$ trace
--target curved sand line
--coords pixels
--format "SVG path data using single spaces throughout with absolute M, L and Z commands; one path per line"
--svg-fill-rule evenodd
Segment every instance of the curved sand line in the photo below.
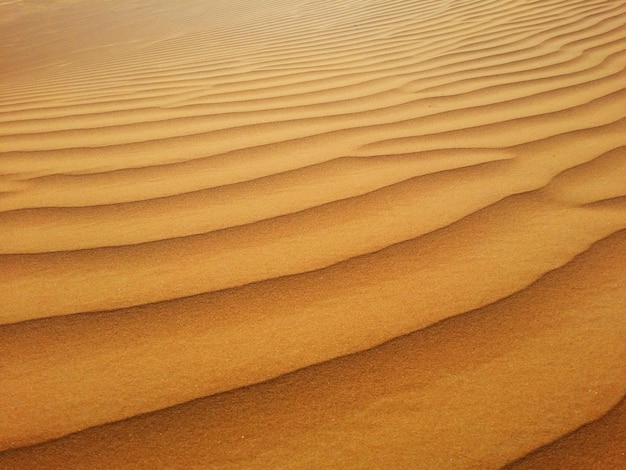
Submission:
M 626 444 L 626 399 L 622 399 L 620 403 L 601 418 L 585 425 L 560 439 L 505 467 L 504 470 L 526 470 L 551 469 L 558 465 L 574 470 L 584 470 L 590 468 L 620 468 L 623 464 L 625 455 L 623 450 Z
M 3 357 L 10 357 L 16 371 L 36 368 L 31 376 L 16 373 L 12 380 L 14 389 L 29 390 L 29 400 L 21 393 L 17 402 L 5 400 L 3 412 L 11 415 L 2 434 L 25 440 L 32 427 L 49 438 L 104 421 L 116 420 L 270 378 L 306 365 L 361 350 L 452 316 L 491 303 L 527 286 L 552 268 L 557 268 L 597 239 L 625 226 L 624 207 L 613 210 L 570 209 L 549 203 L 530 195 L 515 196 L 489 211 L 479 213 L 430 236 L 338 265 L 334 268 L 207 295 L 94 316 L 100 326 L 73 331 L 62 326 L 48 349 L 60 351 L 56 359 L 49 352 L 45 358 L 46 377 L 38 373 L 39 354 L 16 354 L 20 344 L 40 344 L 44 339 L 33 341 L 10 332 L 20 330 L 20 324 L 4 329 L 9 335 L 2 341 Z M 85 395 L 71 392 L 77 384 L 63 381 L 53 372 L 57 368 L 66 369 L 69 361 L 81 376 L 98 364 L 114 364 L 115 370 L 84 382 Z M 85 397 L 94 404 L 95 416 L 65 416 L 67 409 L 82 408 Z M 491 283 L 467 282 L 467 272 L 490 277 Z M 92 317 L 80 315 L 74 322 L 69 315 L 58 321 L 81 324 Z M 31 404 L 42 403 L 50 410 L 44 417 Z M 284 349 L 279 360 L 271 355 L 277 343 Z M 152 360 L 167 349 L 167 362 Z M 63 330 L 68 332 L 70 344 L 63 345 Z M 534 241 L 539 235 L 545 241 L 539 247 Z M 480 238 L 468 238 L 467 233 L 481 233 Z M 349 327 L 356 324 L 362 325 L 356 332 Z M 50 418 L 55 409 L 63 415 Z M 116 338 L 111 349 L 104 345 Z M 120 355 L 135 358 L 125 362 Z M 485 221 L 499 220 L 490 227 Z M 162 388 L 153 388 L 157 379 Z M 209 374 L 211 382 L 202 381 Z
M 597 244 L 563 268 L 548 274 L 530 287 L 492 305 L 479 309 L 365 352 L 324 363 L 257 386 L 242 389 L 80 433 L 43 445 L 0 454 L 0 463 L 9 468 L 70 468 L 124 467 L 129 460 L 143 467 L 187 468 L 192 465 L 209 468 L 268 468 L 289 460 L 291 468 L 322 468 L 329 462 L 374 468 L 470 468 L 475 467 L 498 468 L 519 456 L 603 415 L 624 395 L 624 364 L 614 369 L 625 353 L 626 324 L 621 313 L 626 305 L 623 265 L 606 261 L 626 254 L 625 232 L 621 232 Z M 55 340 L 33 324 L 20 327 L 33 339 Z M 67 332 L 79 339 L 85 328 L 75 323 Z M 381 452 L 374 442 L 384 442 L 389 452 Z
M 574 465 L 580 435 L 612 461 L 620 461 L 618 428 L 587 424 L 608 412 L 625 394 L 624 268 L 626 216 L 626 96 L 624 92 L 626 5 L 605 0 L 544 1 L 329 1 L 191 0 L 182 7 L 166 2 L 57 0 L 43 4 L 24 0 L 0 3 L 0 59 L 7 69 L 0 81 L 0 371 L 0 448 L 10 450 L 93 428 L 40 446 L 0 452 L 0 468 L 273 468 L 289 463 L 293 468 L 485 468 Z M 596 423 L 622 415 L 620 406 Z

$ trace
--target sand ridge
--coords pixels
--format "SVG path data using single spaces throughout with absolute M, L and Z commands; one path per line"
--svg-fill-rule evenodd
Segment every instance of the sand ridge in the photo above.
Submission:
M 613 428 L 585 424 L 603 417 L 620 422 L 626 390 L 623 258 L 626 225 L 625 4 L 611 1 L 328 1 L 188 1 L 182 9 L 162 0 L 93 3 L 79 1 L 1 2 L 0 60 L 8 65 L 0 94 L 0 372 L 0 468 L 269 468 L 289 464 L 295 468 L 495 468 L 571 459 L 578 432 L 606 432 L 619 439 Z

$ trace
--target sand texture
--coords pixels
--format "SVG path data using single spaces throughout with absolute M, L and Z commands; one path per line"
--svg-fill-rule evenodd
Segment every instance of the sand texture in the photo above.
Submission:
M 0 0 L 0 469 L 397 469 L 626 470 L 626 4 L 612 0 L 81 0 Z

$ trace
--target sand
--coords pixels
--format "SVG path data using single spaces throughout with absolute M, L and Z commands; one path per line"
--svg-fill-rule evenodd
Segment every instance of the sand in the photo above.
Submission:
M 238 469 L 243 468 L 626 469 L 626 263 L 626 3 L 606 0 L 456 0 L 294 0 L 150 1 L 17 0 L 0 2 L 0 351 L 0 469 Z

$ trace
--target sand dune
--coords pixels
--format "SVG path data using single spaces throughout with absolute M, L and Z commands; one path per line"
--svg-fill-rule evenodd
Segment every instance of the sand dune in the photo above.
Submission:
M 0 59 L 7 71 L 0 79 L 0 379 L 0 468 L 604 468 L 626 468 L 623 401 L 626 391 L 626 154 L 626 4 L 605 0 L 542 1 L 382 0 L 373 1 L 245 0 L 166 2 L 58 0 L 42 2 L 0 1 Z

